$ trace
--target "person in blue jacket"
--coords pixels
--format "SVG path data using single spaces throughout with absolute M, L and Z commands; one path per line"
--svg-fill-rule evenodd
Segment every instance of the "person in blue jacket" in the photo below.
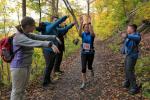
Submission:
M 59 34 L 63 34 L 63 35 L 59 35 L 58 37 L 61 42 L 61 44 L 58 44 L 58 48 L 60 51 L 60 53 L 58 54 L 56 54 L 54 65 L 54 77 L 55 75 L 54 79 L 57 80 L 58 80 L 60 75 L 65 72 L 61 70 L 60 67 L 62 61 L 63 55 L 63 53 L 65 50 L 64 35 L 67 35 L 66 34 L 69 30 L 70 29 L 76 24 L 74 23 L 72 23 L 68 25 L 65 25 L 63 28 L 62 25 L 60 25 L 56 28 L 58 33 Z M 57 16 L 53 16 L 52 18 L 53 22 L 56 22 L 59 18 Z
M 79 35 L 82 39 L 82 44 L 81 48 L 82 48 L 81 52 L 81 56 L 82 70 L 82 84 L 80 88 L 80 89 L 84 89 L 86 86 L 86 79 L 87 81 L 86 76 L 86 66 L 88 66 L 88 68 L 91 72 L 91 76 L 93 79 L 94 75 L 94 72 L 92 66 L 94 58 L 95 53 L 94 46 L 94 42 L 95 34 L 93 30 L 93 28 L 91 24 L 91 19 L 89 15 L 88 22 L 84 24 L 83 23 L 83 17 L 80 18 L 80 22 L 81 24 L 79 30 Z M 83 33 L 82 31 L 83 28 Z
M 126 55 L 125 62 L 125 82 L 123 83 L 123 87 L 128 88 L 129 88 L 129 93 L 131 94 L 135 94 L 139 92 L 139 88 L 136 83 L 135 70 L 135 66 L 138 58 L 139 52 L 138 47 L 141 40 L 141 36 L 140 33 L 137 32 L 137 26 L 134 24 L 130 25 L 128 25 L 127 30 L 127 32 L 128 34 L 123 33 L 122 36 L 125 39 L 122 51 L 122 53 Z
M 72 24 L 64 28 L 60 28 L 59 25 L 65 21 L 68 17 L 69 16 L 65 16 L 63 17 L 58 19 L 52 22 L 44 22 L 40 23 L 39 27 L 36 29 L 39 31 L 41 31 L 42 35 L 55 35 L 59 38 L 64 36 L 70 28 L 73 28 L 71 27 L 75 25 L 73 24 Z M 52 71 L 53 70 L 56 59 L 56 55 L 57 56 L 52 50 L 53 49 L 45 48 L 43 50 L 44 57 L 46 62 L 46 66 L 44 76 L 43 84 L 44 88 L 45 86 L 49 86 L 48 85 L 53 83 L 50 76 Z M 56 46 L 57 44 L 58 50 L 59 48 L 62 52 L 62 48 L 61 50 L 60 45 L 64 44 L 63 43 L 62 39 L 60 42 L 61 43 L 55 42 L 54 42 Z M 60 54 L 61 56 L 61 51 Z

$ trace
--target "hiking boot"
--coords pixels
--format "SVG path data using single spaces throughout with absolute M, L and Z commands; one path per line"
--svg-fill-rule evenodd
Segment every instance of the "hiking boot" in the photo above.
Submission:
M 83 83 L 82 84 L 80 88 L 81 90 L 85 89 L 86 85 L 87 84 Z

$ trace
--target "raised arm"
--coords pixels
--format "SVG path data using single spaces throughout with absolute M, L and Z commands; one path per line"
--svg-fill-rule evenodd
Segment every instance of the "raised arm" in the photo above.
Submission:
M 140 41 L 141 40 L 141 36 L 137 34 L 137 35 L 128 34 L 127 37 L 129 39 L 136 41 Z
M 79 36 L 82 37 L 82 33 L 83 25 L 83 17 L 81 15 L 80 19 L 80 23 L 79 30 Z
M 95 33 L 94 32 L 93 27 L 90 22 L 89 26 L 90 34 L 94 37 L 95 37 Z
M 94 34 L 93 26 L 91 24 L 91 17 L 89 15 L 88 19 L 89 29 L 90 33 L 94 38 L 95 36 L 95 32 Z

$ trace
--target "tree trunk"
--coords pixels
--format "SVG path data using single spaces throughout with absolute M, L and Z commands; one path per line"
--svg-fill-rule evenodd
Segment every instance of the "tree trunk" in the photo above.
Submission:
M 26 15 L 26 0 L 22 0 L 22 17 L 25 17 Z
M 2 81 L 2 71 L 0 66 L 0 84 Z
M 41 21 L 42 16 L 41 13 L 41 0 L 39 0 L 39 15 L 40 13 L 39 24 Z
M 51 3 L 51 5 L 52 15 L 57 16 L 58 16 L 58 8 L 59 0 L 52 0 Z
M 56 0 L 56 5 L 55 6 L 57 17 L 59 15 L 58 12 L 58 10 L 59 0 Z
M 88 17 L 90 14 L 90 0 L 87 0 L 87 7 L 88 5 L 87 11 Z
M 8 74 L 7 79 L 10 84 L 11 80 L 10 82 L 11 79 L 10 76 L 11 78 L 10 73 L 10 68 L 8 64 L 7 65 L 7 72 Z
M 73 18 L 76 23 L 76 28 L 78 32 L 79 26 L 77 19 L 71 6 L 68 0 L 63 0 L 63 2 L 64 2 L 66 6 L 68 11 L 69 11 Z
M 1 73 L 1 80 L 5 79 L 4 78 L 3 74 L 4 68 L 3 62 L 1 58 L 0 61 L 1 59 L 1 69 L 0 67 Z

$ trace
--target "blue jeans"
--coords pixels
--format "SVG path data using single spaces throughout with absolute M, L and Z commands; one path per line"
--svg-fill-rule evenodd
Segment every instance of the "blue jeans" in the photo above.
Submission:
M 136 81 L 135 71 L 135 67 L 137 60 L 136 58 L 133 58 L 129 56 L 126 56 L 125 61 L 125 72 L 126 84 L 130 86 L 131 89 L 133 89 L 137 88 Z

